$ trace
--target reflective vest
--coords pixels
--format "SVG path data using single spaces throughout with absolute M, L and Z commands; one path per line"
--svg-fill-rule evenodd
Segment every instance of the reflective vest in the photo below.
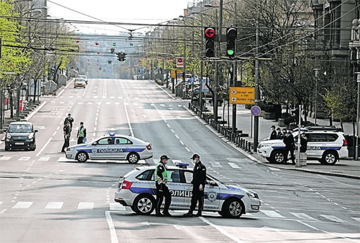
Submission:
M 85 129 L 86 128 L 82 127 L 79 132 L 79 137 L 84 137 L 84 133 Z
M 163 180 L 164 183 L 168 182 L 167 181 L 167 173 L 165 165 L 163 163 L 159 162 L 156 167 L 155 172 L 155 182 L 160 181 L 158 180 Z M 164 171 L 162 173 L 163 179 L 159 176 L 158 175 L 157 171 L 160 164 L 161 165 L 164 167 Z

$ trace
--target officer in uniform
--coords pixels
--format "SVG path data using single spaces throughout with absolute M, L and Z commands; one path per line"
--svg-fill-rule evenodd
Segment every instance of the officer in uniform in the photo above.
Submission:
M 77 139 L 77 144 L 82 144 L 84 139 L 85 137 L 86 139 L 86 128 L 84 127 L 84 123 L 82 122 L 80 122 L 80 127 L 77 134 L 78 141 Z
M 200 156 L 198 154 L 194 154 L 191 159 L 195 161 L 195 165 L 193 171 L 193 178 L 192 182 L 193 186 L 192 196 L 190 209 L 188 213 L 184 214 L 184 216 L 195 216 L 193 212 L 195 208 L 198 201 L 199 201 L 198 208 L 198 212 L 196 216 L 201 216 L 202 214 L 203 207 L 204 201 L 204 192 L 206 180 L 206 167 L 202 164 L 200 160 Z
M 156 205 L 156 216 L 171 216 L 169 212 L 168 212 L 171 201 L 171 194 L 166 184 L 168 176 L 166 168 L 166 163 L 168 159 L 167 155 L 162 155 L 159 162 L 156 167 L 155 174 L 155 180 L 157 192 Z M 163 212 L 163 214 L 160 213 L 160 209 L 164 196 L 165 198 L 165 204 Z

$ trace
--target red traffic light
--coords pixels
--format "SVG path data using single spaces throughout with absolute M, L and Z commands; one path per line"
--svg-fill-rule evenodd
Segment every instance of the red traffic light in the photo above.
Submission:
M 215 29 L 212 27 L 206 27 L 205 30 L 205 38 L 210 39 L 214 38 L 215 36 Z

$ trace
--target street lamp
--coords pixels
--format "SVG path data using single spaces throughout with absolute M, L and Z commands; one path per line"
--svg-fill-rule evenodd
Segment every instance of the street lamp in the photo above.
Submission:
M 357 133 L 356 136 L 355 153 L 355 160 L 358 160 L 358 156 L 359 138 L 360 133 L 359 132 L 359 104 L 360 96 L 359 98 L 360 86 L 360 72 L 356 72 L 355 74 L 357 74 L 357 105 L 356 122 L 356 129 Z
M 314 113 L 315 125 L 317 125 L 317 86 L 318 74 L 320 70 L 319 68 L 314 68 L 313 70 L 315 74 L 315 91 L 314 106 Z

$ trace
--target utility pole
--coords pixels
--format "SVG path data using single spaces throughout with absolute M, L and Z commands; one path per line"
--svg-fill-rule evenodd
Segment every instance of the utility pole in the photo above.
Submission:
M 183 33 L 184 50 L 183 65 L 183 85 L 185 85 L 186 69 L 186 32 L 185 21 L 185 17 L 183 17 L 184 26 Z M 178 85 L 179 89 L 179 93 L 182 93 L 181 86 L 182 85 Z M 183 94 L 182 95 L 183 97 Z
M 217 96 L 219 82 L 218 67 L 218 62 L 219 61 L 215 60 L 215 78 L 214 105 L 214 117 L 216 124 L 218 120 L 218 94 Z M 220 44 L 222 29 L 222 20 L 223 4 L 223 0 L 220 0 L 219 20 L 219 25 L 218 29 L 217 42 L 218 42 L 217 47 L 217 51 L 216 57 L 219 58 L 220 58 Z
M 236 112 L 236 104 L 233 104 L 232 109 L 232 133 L 235 134 L 236 130 L 236 119 L 237 121 Z M 237 62 L 238 61 L 234 60 L 233 65 L 233 85 L 231 86 L 235 87 L 236 86 L 237 74 Z M 234 5 L 235 15 L 235 25 L 237 28 L 237 17 L 236 0 L 235 2 L 235 7 Z M 236 39 L 238 38 L 235 38 L 235 54 L 237 50 L 236 46 Z
M 201 41 L 200 54 L 201 65 L 200 68 L 200 81 L 199 96 L 200 102 L 199 100 L 200 108 L 200 117 L 202 114 L 202 105 L 203 107 L 202 100 L 202 88 L 203 70 L 203 41 Z M 204 31 L 201 31 L 201 40 L 203 40 L 204 36 Z M 203 26 L 203 16 L 201 13 L 201 26 Z M 206 83 L 206 80 L 205 81 Z
M 259 62 L 258 57 L 259 35 L 259 28 L 258 17 L 256 20 L 256 39 L 255 58 L 255 105 L 258 106 L 259 104 L 260 99 L 259 90 Z M 258 145 L 259 127 L 259 116 L 255 116 L 254 119 L 254 150 L 256 149 Z

